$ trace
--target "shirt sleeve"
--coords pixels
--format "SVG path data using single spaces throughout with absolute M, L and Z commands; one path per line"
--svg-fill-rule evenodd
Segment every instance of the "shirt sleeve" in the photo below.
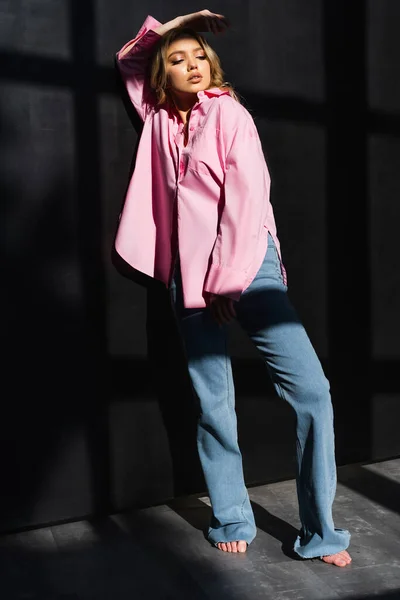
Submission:
M 265 219 L 270 188 L 270 179 L 257 129 L 251 115 L 240 105 L 226 117 L 221 119 L 221 127 L 226 155 L 224 187 L 224 201 L 216 239 L 211 256 L 204 287 L 205 292 L 226 296 L 238 301 L 245 287 L 254 259 L 256 250 Z
M 124 83 L 131 101 L 140 117 L 144 122 L 149 104 L 153 100 L 153 95 L 148 82 L 148 71 L 149 61 L 153 50 L 160 37 L 153 29 L 158 27 L 162 24 L 152 17 L 148 16 L 134 39 L 126 43 L 116 54 L 116 61 Z M 132 44 L 134 45 L 123 55 L 125 49 Z

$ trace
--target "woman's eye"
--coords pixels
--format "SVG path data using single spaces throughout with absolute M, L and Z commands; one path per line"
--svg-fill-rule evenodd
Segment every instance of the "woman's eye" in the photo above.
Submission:
M 173 63 L 171 64 L 176 65 L 180 63 L 183 62 L 183 59 L 179 59 L 171 62 Z M 208 58 L 204 55 L 200 55 L 200 56 L 195 57 L 201 60 L 205 60 Z

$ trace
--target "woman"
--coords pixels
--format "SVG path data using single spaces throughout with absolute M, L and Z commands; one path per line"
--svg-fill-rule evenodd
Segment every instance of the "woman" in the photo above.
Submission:
M 149 15 L 134 40 L 127 43 L 117 54 L 117 63 L 131 100 L 143 122 L 135 169 L 128 190 L 116 238 L 116 251 L 134 268 L 162 281 L 169 289 L 182 336 L 191 378 L 200 406 L 197 438 L 199 454 L 212 506 L 212 518 L 208 532 L 209 541 L 222 551 L 243 553 L 256 535 L 256 526 L 243 476 L 242 459 L 238 444 L 233 383 L 230 360 L 227 354 L 226 325 L 235 317 L 260 351 L 278 394 L 292 405 L 297 417 L 298 498 L 302 526 L 293 548 L 303 558 L 319 557 L 327 563 L 344 566 L 352 561 L 347 551 L 351 534 L 333 526 L 332 507 L 336 486 L 336 469 L 334 451 L 333 414 L 328 382 L 306 333 L 288 299 L 286 280 L 269 193 L 270 180 L 259 137 L 252 117 L 240 103 L 230 85 L 224 82 L 219 58 L 198 31 L 222 32 L 229 26 L 226 17 L 204 10 L 161 24 Z

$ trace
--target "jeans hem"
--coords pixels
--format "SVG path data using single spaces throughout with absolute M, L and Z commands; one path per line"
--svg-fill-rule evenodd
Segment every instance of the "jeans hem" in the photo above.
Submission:
M 308 551 L 304 545 L 304 551 L 300 545 L 301 538 L 298 536 L 295 542 L 293 550 L 299 556 L 304 559 L 319 558 L 323 556 L 332 555 L 347 549 L 350 544 L 350 533 L 344 530 L 343 529 L 340 533 L 344 534 L 344 540 L 335 544 L 325 544 L 322 542 L 313 549 Z

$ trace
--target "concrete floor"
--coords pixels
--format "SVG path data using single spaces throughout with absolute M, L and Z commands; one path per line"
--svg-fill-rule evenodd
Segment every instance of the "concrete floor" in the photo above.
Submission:
M 340 467 L 338 473 L 339 483 L 334 507 L 335 525 L 351 530 L 352 538 L 350 549 L 353 559 L 351 566 L 342 569 L 326 565 L 318 560 L 298 560 L 290 554 L 290 546 L 299 524 L 294 480 L 253 487 L 249 489 L 258 527 L 258 535 L 245 554 L 225 554 L 212 547 L 205 541 L 203 532 L 209 518 L 208 498 L 187 497 L 165 505 L 113 515 L 101 521 L 82 521 L 0 536 L 0 600 L 204 600 L 208 599 L 245 600 L 271 599 L 275 600 L 370 599 L 391 600 L 400 599 L 400 458 L 373 464 Z

